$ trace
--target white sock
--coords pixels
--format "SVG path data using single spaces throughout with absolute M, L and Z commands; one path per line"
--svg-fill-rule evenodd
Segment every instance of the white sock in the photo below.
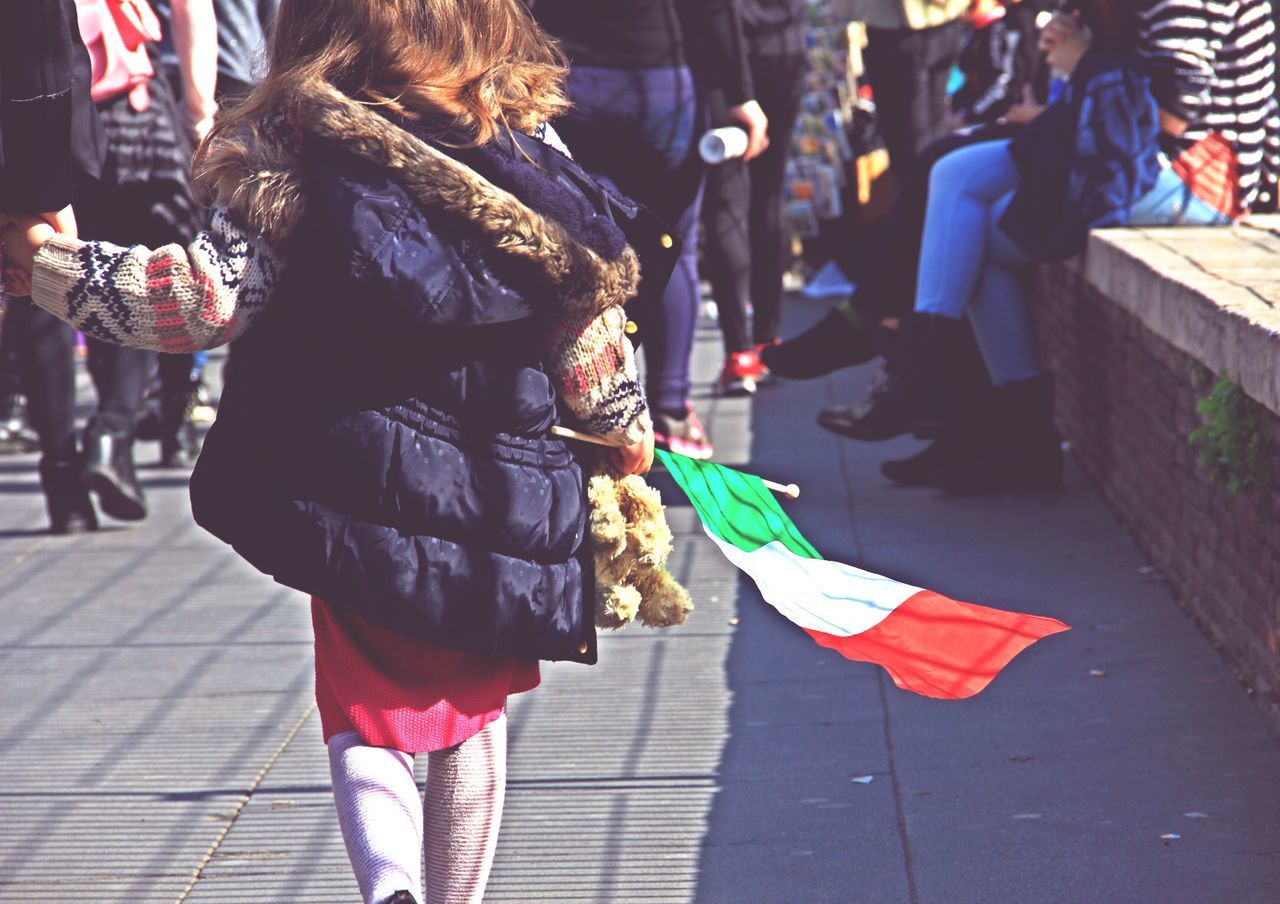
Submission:
M 357 732 L 349 731 L 331 737 L 328 746 L 332 781 L 340 826 L 352 866 L 366 904 L 383 904 L 398 890 L 409 890 L 417 901 L 422 901 L 422 810 L 413 772 L 413 756 L 396 750 L 366 746 Z
M 463 744 L 429 754 L 429 769 L 425 803 L 426 904 L 474 904 L 481 901 L 494 858 L 504 802 L 507 746 L 507 721 L 504 714 Z

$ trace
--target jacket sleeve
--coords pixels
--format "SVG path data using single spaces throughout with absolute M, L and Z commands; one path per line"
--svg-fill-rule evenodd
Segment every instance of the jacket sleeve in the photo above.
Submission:
M 34 212 L 62 209 L 70 200 L 71 168 L 71 106 L 72 34 L 66 6 L 61 0 L 17 1 L 0 3 L 0 209 Z
M 1224 4 L 1206 0 L 1141 0 L 1136 11 L 1138 31 L 1136 46 L 1137 53 L 1145 62 L 1151 81 L 1151 92 L 1160 108 L 1189 123 L 1198 120 L 1209 102 L 1209 94 L 1214 74 L 1214 64 L 1222 45 L 1222 30 L 1231 28 L 1230 15 Z
M 32 275 L 32 296 L 35 303 L 94 338 L 122 346 L 174 353 L 214 347 L 228 342 L 247 331 L 268 302 L 284 271 L 282 261 L 265 241 L 239 228 L 225 209 L 215 209 L 209 229 L 199 234 L 189 246 L 169 245 L 153 250 L 140 246 L 124 248 L 102 242 L 82 242 L 62 235 L 52 237 L 37 254 Z
M 355 168 L 349 160 L 318 164 L 313 170 L 311 205 L 319 213 L 322 242 L 334 241 L 347 257 L 347 269 L 361 295 L 360 304 L 376 304 L 395 322 L 406 328 L 470 327 L 508 322 L 533 316 L 537 311 L 525 295 L 511 289 L 495 273 L 483 254 L 485 242 L 470 242 L 463 234 L 466 224 L 444 214 L 425 211 L 409 199 L 404 189 L 391 178 L 368 167 Z
M 643 387 L 638 378 L 633 348 L 626 334 L 627 315 L 621 306 L 613 306 L 596 315 L 581 315 L 568 317 L 556 323 L 551 331 L 549 365 L 560 400 L 587 432 L 616 445 L 632 444 L 641 440 L 651 423 Z

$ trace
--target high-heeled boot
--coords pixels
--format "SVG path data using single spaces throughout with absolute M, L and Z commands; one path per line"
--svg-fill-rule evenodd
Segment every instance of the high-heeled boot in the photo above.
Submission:
M 147 510 L 144 495 L 136 476 L 132 452 L 133 438 L 131 426 L 111 423 L 105 416 L 90 421 L 84 432 L 84 465 L 81 477 L 86 489 L 97 494 L 99 505 L 104 513 L 116 519 L 130 521 L 146 518 Z
M 75 441 L 73 437 L 64 448 L 42 457 L 39 467 L 40 477 L 50 521 L 50 533 L 57 535 L 71 535 L 95 530 L 99 527 L 96 514 L 90 497 L 81 480 L 82 459 L 75 447 Z
M 160 467 L 187 467 L 193 464 L 198 452 L 198 443 L 195 425 L 190 416 L 194 388 L 190 392 L 164 392 L 160 399 L 160 442 L 161 446 Z
M 854 406 L 829 408 L 820 412 L 817 419 L 820 426 L 838 435 L 866 441 L 880 441 L 910 432 L 920 436 L 932 436 L 937 432 L 963 366 L 968 328 L 965 322 L 931 314 L 916 314 L 908 324 L 902 353 L 886 380 L 868 399 Z

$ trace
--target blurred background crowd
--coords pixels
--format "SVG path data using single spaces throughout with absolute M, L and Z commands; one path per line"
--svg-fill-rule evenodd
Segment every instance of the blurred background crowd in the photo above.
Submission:
M 775 379 L 805 380 L 881 357 L 886 375 L 869 397 L 815 412 L 820 428 L 872 443 L 909 432 L 932 442 L 916 456 L 883 464 L 886 479 L 962 493 L 1040 492 L 1061 483 L 1062 455 L 1052 416 L 1052 376 L 1039 365 L 1026 280 L 1034 264 L 1074 256 L 1094 226 L 1222 225 L 1275 205 L 1280 143 L 1276 90 L 1276 11 L 1267 0 L 527 0 L 531 13 L 565 51 L 571 109 L 553 128 L 582 166 L 660 217 L 681 254 L 673 276 L 645 319 L 644 372 L 658 446 L 703 459 L 715 448 L 696 411 L 689 365 L 699 318 L 715 317 L 723 335 L 724 361 L 713 392 L 748 396 Z M 122 245 L 187 244 L 206 224 L 189 186 L 192 153 L 219 114 L 247 97 L 261 76 L 277 0 L 44 0 L 0 5 L 0 213 L 39 213 L 61 231 Z M 0 453 L 40 453 L 40 475 L 54 534 L 94 529 L 100 515 L 129 522 L 147 516 L 132 450 L 137 439 L 159 440 L 160 468 L 190 468 L 216 405 L 203 354 L 142 353 L 87 339 L 25 299 L 24 275 L 11 268 L 0 331 Z M 782 335 L 783 302 L 804 297 L 832 300 L 826 317 L 799 335 Z M 84 366 L 97 400 L 88 413 L 76 410 L 76 373 Z M 90 96 L 93 108 L 76 108 L 76 93 Z

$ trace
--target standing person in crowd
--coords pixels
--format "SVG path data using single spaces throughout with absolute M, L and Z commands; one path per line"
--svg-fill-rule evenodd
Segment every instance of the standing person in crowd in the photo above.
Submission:
M 186 143 L 189 154 L 210 130 L 218 108 L 216 93 L 220 73 L 219 30 L 215 0 L 157 0 L 155 7 L 163 33 L 155 52 L 173 95 L 183 128 L 179 138 Z M 135 426 L 137 438 L 159 440 L 161 467 L 189 466 L 197 453 L 196 432 L 189 414 L 199 382 L 205 353 L 160 352 L 158 356 L 155 385 Z M 190 227 L 170 240 L 185 244 L 194 238 L 194 220 Z
M 863 52 L 867 76 L 875 97 L 877 118 L 892 167 L 903 177 L 909 172 L 921 150 L 945 133 L 947 126 L 947 86 L 965 36 L 965 14 L 972 0 L 837 0 L 836 7 L 847 19 L 866 23 L 867 45 Z
M 939 440 L 909 460 L 885 463 L 885 474 L 900 482 L 930 484 L 961 493 L 1034 490 L 1054 487 L 1061 481 L 1061 450 L 1053 425 L 1051 382 L 1037 360 L 1024 279 L 1030 264 L 1067 257 L 1081 250 L 1089 229 L 1101 225 L 1223 224 L 1259 199 L 1268 127 L 1275 123 L 1273 26 L 1269 1 L 1146 0 L 1134 8 L 1115 0 L 1097 0 L 1074 14 L 1057 12 L 1040 39 L 1050 65 L 1070 77 L 1062 96 L 1011 141 L 987 142 L 954 151 L 933 167 L 913 316 L 902 365 L 868 405 L 830 410 L 819 416 L 825 427 L 852 438 L 879 439 L 941 423 Z M 960 318 L 969 317 L 995 388 L 983 402 L 957 415 L 950 392 Z M 1240 164 L 1232 198 L 1203 194 L 1179 150 L 1200 135 L 1203 142 L 1214 133 Z
M 703 214 L 706 237 L 704 261 L 718 309 L 726 356 L 716 387 L 724 394 L 752 393 L 766 372 L 760 363 L 759 349 L 777 343 L 782 299 L 782 279 L 791 250 L 783 216 L 785 175 L 792 134 L 798 116 L 807 68 L 805 29 L 805 0 L 742 0 L 742 15 L 754 92 L 768 120 L 768 147 L 754 160 L 731 159 L 709 168 Z M 713 125 L 732 124 L 722 91 L 712 91 L 708 97 Z
M 54 3 L 26 4 L 11 3 L 0 6 L 0 211 L 39 213 L 74 235 L 74 219 L 69 208 L 73 185 L 96 178 L 101 166 L 102 143 L 88 95 L 89 69 L 77 34 L 74 4 L 60 0 Z M 0 452 L 31 452 L 39 448 L 39 436 L 29 425 L 22 377 L 29 311 L 25 302 L 13 297 L 8 318 L 0 301 Z
M 92 76 L 89 58 L 80 37 L 74 0 L 36 3 L 0 4 L 0 212 L 34 214 L 62 233 L 74 237 L 78 228 L 70 203 L 96 182 L 102 171 L 107 145 L 90 97 Z M 14 351 L 24 390 L 30 395 L 30 418 L 39 438 L 41 459 L 39 467 L 53 534 L 73 533 L 97 526 L 93 508 L 81 481 L 82 462 L 74 433 L 75 376 L 69 328 L 23 299 L 30 289 L 24 276 L 6 268 L 5 289 L 9 296 L 2 322 L 6 347 Z
M 106 339 L 150 348 L 210 346 L 242 334 L 221 407 L 192 479 L 195 518 L 265 572 L 312 596 L 318 701 L 342 831 L 365 903 L 480 902 L 494 853 L 505 791 L 506 697 L 538 684 L 538 659 L 595 662 L 594 605 L 583 468 L 564 440 L 550 433 L 562 409 L 616 447 L 610 459 L 621 474 L 643 473 L 653 460 L 653 434 L 626 334 L 622 304 L 635 295 L 642 270 L 661 280 L 671 262 L 659 247 L 627 244 L 643 212 L 606 191 L 538 134 L 566 107 L 562 58 L 516 0 L 282 0 L 266 78 L 241 105 L 220 116 L 197 161 L 196 186 L 213 206 L 212 226 L 188 247 L 130 248 L 59 237 L 37 218 L 0 219 L 0 240 L 31 279 L 34 301 Z M 430 755 L 425 817 L 411 767 L 418 753 Z
M 159 46 L 159 55 L 182 110 L 187 110 L 190 136 L 196 143 L 206 135 L 219 105 L 234 105 L 244 99 L 265 70 L 266 40 L 278 7 L 278 0 L 213 0 L 191 9 L 187 3 L 156 0 L 156 11 L 164 23 L 172 22 Z M 156 383 L 138 427 L 139 437 L 160 440 L 162 466 L 190 464 L 199 450 L 195 427 L 190 412 L 202 391 L 202 375 L 207 352 L 160 354 Z
M 659 303 L 635 314 L 644 342 L 647 388 L 658 445 L 701 460 L 712 456 L 713 445 L 691 404 L 690 365 L 700 299 L 697 257 L 697 235 L 705 171 L 696 149 L 706 123 L 704 91 L 717 90 L 723 94 L 729 120 L 742 125 L 750 135 L 745 160 L 755 159 L 767 145 L 767 120 L 755 96 L 736 0 L 537 0 L 531 5 L 541 25 L 560 41 L 571 62 L 568 89 L 572 110 L 556 125 L 574 156 L 585 168 L 652 210 L 669 228 L 682 251 L 678 266 Z

